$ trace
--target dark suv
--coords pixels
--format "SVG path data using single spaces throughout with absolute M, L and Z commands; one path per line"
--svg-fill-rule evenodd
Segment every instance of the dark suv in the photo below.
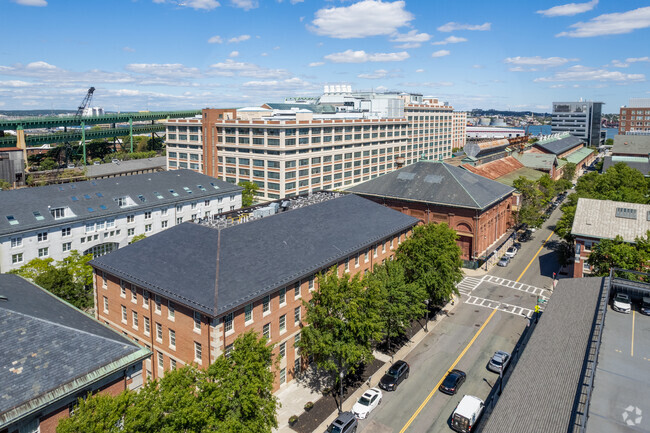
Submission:
M 396 390 L 397 386 L 404 380 L 408 378 L 410 367 L 405 361 L 401 360 L 396 362 L 395 362 L 381 379 L 379 383 L 379 387 L 387 391 L 391 391 Z
M 357 430 L 358 422 L 356 418 L 352 412 L 343 412 L 331 423 L 327 430 L 327 433 L 355 433 Z

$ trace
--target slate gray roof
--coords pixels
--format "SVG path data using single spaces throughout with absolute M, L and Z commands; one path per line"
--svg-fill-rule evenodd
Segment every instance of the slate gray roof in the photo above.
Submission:
M 363 195 L 398 199 L 442 205 L 475 209 L 484 209 L 506 197 L 513 192 L 513 188 L 463 169 L 443 162 L 427 161 L 420 161 L 350 188 L 347 191 Z
M 547 152 L 552 154 L 559 155 L 573 148 L 583 144 L 583 140 L 578 137 L 571 135 L 556 140 L 550 141 L 552 140 L 541 141 L 533 144 L 533 146 L 537 147 Z
M 0 300 L 0 391 L 0 429 L 5 425 L 57 400 L 84 389 L 90 384 L 136 363 L 149 356 L 150 352 L 49 293 L 16 275 L 0 273 L 0 295 L 6 297 L 6 301 Z
M 312 104 L 290 103 L 266 103 L 267 106 L 272 109 L 283 110 L 290 110 L 294 108 L 305 109 L 313 112 L 319 114 L 332 114 L 336 113 L 336 109 L 333 105 L 327 104 Z
M 86 173 L 88 177 L 93 178 L 111 175 L 118 175 L 124 173 L 128 173 L 143 170 L 157 169 L 164 170 L 166 169 L 166 156 L 149 158 L 122 161 L 115 163 L 105 163 L 98 165 L 88 165 L 86 168 Z
M 0 235 L 11 234 L 96 218 L 100 218 L 143 209 L 158 207 L 191 200 L 199 200 L 220 195 L 240 192 L 242 188 L 227 182 L 188 170 L 176 170 L 71 183 L 19 189 L 7 191 L 0 191 Z M 77 216 L 55 220 L 49 209 L 67 207 Z M 120 208 L 114 198 L 130 196 L 137 205 L 126 208 Z M 12 225 L 7 216 L 11 216 L 19 223 Z M 39 220 L 33 213 L 40 213 Z M 162 199 L 158 198 L 154 192 L 158 192 Z M 170 190 L 179 195 L 174 197 Z M 138 196 L 143 195 L 144 203 Z
M 648 156 L 650 153 L 650 135 L 616 135 L 614 138 L 614 143 L 612 147 L 612 155 L 621 154 L 630 154 L 642 156 Z
M 341 197 L 257 220 L 221 229 L 190 223 L 184 223 L 104 256 L 99 257 L 90 262 L 93 266 L 213 317 L 220 315 L 330 266 L 386 237 L 402 232 L 417 224 L 417 219 L 354 195 Z
M 620 162 L 624 163 L 631 168 L 635 169 L 639 171 L 646 176 L 650 176 L 650 158 L 646 157 L 633 157 L 623 156 L 609 155 L 604 157 L 603 167 L 602 171 L 604 172 L 612 166 Z
M 597 310 L 600 291 L 606 279 L 593 277 L 589 278 L 560 279 L 542 316 L 513 371 L 494 409 L 481 430 L 482 433 L 500 433 L 507 432 L 530 433 L 566 433 L 572 423 L 574 400 L 578 391 L 585 356 Z
M 575 236 L 581 236 L 599 239 L 613 239 L 619 234 L 625 242 L 633 243 L 637 237 L 645 237 L 650 227 L 650 205 L 642 204 L 583 198 L 579 198 L 576 209 L 571 234 Z M 635 213 L 633 219 L 629 214 L 624 217 L 617 216 L 618 208 L 631 210 Z
M 531 152 L 526 152 L 524 153 L 514 153 L 513 156 L 518 160 L 526 167 L 530 168 L 544 170 L 549 172 L 556 163 L 557 165 L 557 159 L 556 155 L 552 154 L 546 154 Z

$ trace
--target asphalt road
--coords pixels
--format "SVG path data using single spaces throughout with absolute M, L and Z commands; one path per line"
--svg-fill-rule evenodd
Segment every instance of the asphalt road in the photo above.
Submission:
M 365 433 L 422 432 L 450 432 L 449 422 L 451 414 L 463 395 L 468 394 L 486 399 L 498 375 L 487 370 L 487 363 L 496 350 L 512 351 L 527 323 L 526 315 L 530 315 L 536 304 L 538 296 L 551 296 L 552 275 L 558 268 L 555 250 L 558 240 L 556 236 L 551 234 L 555 223 L 562 213 L 556 209 L 544 226 L 536 231 L 532 239 L 522 244 L 521 250 L 506 268 L 495 267 L 485 277 L 469 278 L 462 285 L 461 305 L 457 305 L 449 317 L 439 323 L 429 334 L 405 359 L 411 366 L 410 377 L 393 392 L 385 392 L 381 405 L 371 413 L 368 419 L 359 421 L 359 431 Z M 436 389 L 451 368 L 457 368 L 467 372 L 467 379 L 455 396 L 449 396 L 441 393 Z

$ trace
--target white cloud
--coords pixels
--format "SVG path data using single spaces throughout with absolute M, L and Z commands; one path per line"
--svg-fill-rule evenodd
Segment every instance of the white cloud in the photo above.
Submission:
M 579 65 L 568 67 L 566 70 L 557 72 L 553 76 L 536 78 L 534 82 L 553 82 L 576 81 L 594 81 L 607 82 L 611 81 L 621 83 L 645 81 L 645 75 L 641 74 L 626 74 L 619 71 L 611 71 L 604 69 L 591 68 Z
M 11 0 L 15 3 L 26 6 L 33 6 L 42 7 L 47 6 L 47 1 L 45 0 Z
M 432 57 L 436 58 L 450 55 L 450 51 L 448 50 L 439 50 L 432 53 Z
M 26 65 L 26 68 L 29 69 L 50 70 L 54 70 L 58 68 L 57 67 L 53 65 L 47 63 L 43 61 L 39 61 L 35 62 L 32 62 Z
M 555 67 L 563 65 L 569 62 L 576 61 L 580 59 L 574 59 L 559 57 L 552 57 L 544 58 L 540 56 L 528 57 L 524 57 L 518 56 L 516 57 L 509 57 L 504 60 L 505 63 L 510 64 L 530 66 Z
M 571 25 L 572 30 L 557 34 L 556 37 L 589 37 L 618 34 L 623 34 L 630 33 L 635 30 L 650 27 L 650 6 L 619 13 L 604 14 L 596 17 L 587 22 L 579 22 Z
M 240 53 L 238 52 L 240 51 L 232 51 L 229 55 L 229 57 L 234 58 L 234 57 L 238 57 Z
M 471 66 L 473 67 L 471 68 L 476 69 L 484 69 L 484 65 L 476 64 L 475 64 Z
M 420 33 L 416 30 L 412 30 L 405 34 L 401 34 L 397 33 L 391 36 L 391 42 L 402 42 L 400 43 L 409 42 L 419 42 L 419 43 L 428 41 L 432 36 L 424 32 Z
M 0 81 L 0 87 L 10 87 L 14 88 L 31 87 L 37 85 L 36 83 L 33 83 L 20 80 L 10 80 L 6 81 Z
M 212 10 L 220 6 L 219 2 L 215 0 L 184 0 L 178 2 L 178 5 L 192 8 L 196 10 L 202 9 L 203 10 Z
M 296 4 L 304 2 L 304 0 L 290 0 L 290 3 L 295 5 Z
M 125 69 L 132 72 L 157 76 L 174 77 L 180 77 L 184 78 L 189 77 L 196 77 L 201 75 L 199 68 L 187 67 L 179 63 L 173 64 L 153 64 L 135 63 L 133 64 L 128 64 Z
M 259 7 L 259 4 L 257 0 L 231 0 L 231 2 L 235 7 L 243 9 L 247 11 L 251 9 L 253 9 Z
M 643 62 L 650 62 L 650 57 L 646 56 L 645 57 L 633 58 L 628 58 L 627 57 L 626 62 L 630 63 Z
M 326 55 L 324 58 L 334 63 L 353 63 L 376 62 L 402 61 L 410 57 L 407 52 L 385 53 L 367 53 L 363 50 L 354 51 L 350 49 L 343 52 Z
M 384 78 L 388 75 L 388 71 L 383 69 L 379 69 L 371 73 L 366 73 L 358 74 L 357 76 L 358 78 L 367 79 L 379 79 Z
M 249 81 L 242 84 L 242 87 L 253 88 L 270 88 L 275 89 L 279 88 L 288 89 L 301 88 L 307 86 L 312 86 L 307 82 L 297 77 L 293 77 L 288 79 L 282 80 L 253 81 Z
M 458 30 L 484 31 L 491 30 L 491 23 L 487 22 L 480 25 L 476 25 L 464 24 L 453 22 L 449 22 L 437 28 L 438 31 L 443 32 L 450 32 Z
M 545 10 L 538 10 L 537 13 L 543 15 L 547 17 L 566 16 L 571 16 L 589 11 L 593 9 L 598 4 L 598 0 L 592 0 L 585 3 L 572 3 L 561 5 L 555 6 Z
M 229 39 L 228 40 L 229 43 L 237 43 L 249 40 L 250 39 L 250 35 L 245 34 L 235 37 L 233 37 Z
M 128 46 L 124 46 L 126 47 L 123 47 L 123 51 L 128 52 L 133 52 L 137 51 L 133 48 Z
M 213 44 L 218 43 L 216 44 L 220 44 L 223 43 L 223 39 L 218 35 L 216 35 L 208 39 L 208 43 Z
M 405 82 L 400 84 L 401 85 L 407 87 L 417 87 L 415 88 L 424 87 L 449 87 L 455 85 L 451 82 Z
M 398 28 L 408 25 L 414 18 L 413 14 L 404 9 L 405 1 L 385 2 L 378 0 L 364 0 L 345 7 L 335 7 L 321 9 L 317 11 L 309 29 L 315 33 L 320 35 L 343 39 L 352 38 L 361 38 L 371 36 L 396 34 Z
M 312 62 L 307 66 L 312 67 L 316 67 L 324 65 L 324 62 Z
M 423 69 L 418 69 L 414 72 L 418 73 L 422 73 L 426 71 Z
M 442 41 L 433 42 L 432 45 L 444 45 L 448 44 L 466 42 L 467 40 L 466 38 L 453 36 L 449 36 Z
M 623 68 L 629 67 L 629 63 L 622 62 L 618 60 L 614 59 L 616 60 L 612 60 L 611 65 L 612 67 Z
M 271 69 L 263 68 L 255 64 L 242 62 L 237 62 L 231 59 L 227 59 L 226 61 L 210 65 L 210 73 L 215 75 L 224 76 L 235 76 L 249 77 L 261 79 L 276 78 L 282 78 L 289 75 L 287 71 L 282 69 Z

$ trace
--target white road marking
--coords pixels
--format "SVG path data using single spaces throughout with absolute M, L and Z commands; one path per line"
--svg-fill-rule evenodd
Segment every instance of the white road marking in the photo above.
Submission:
M 484 275 L 481 281 L 497 284 L 502 286 L 532 294 L 537 296 L 546 300 L 548 299 L 547 290 L 538 287 L 532 286 L 527 284 L 519 283 L 515 281 L 489 275 Z
M 471 295 L 464 301 L 464 303 L 477 306 L 493 309 L 497 309 L 504 312 L 516 315 L 524 315 L 529 318 L 532 317 L 533 311 L 532 309 L 526 308 L 516 305 L 509 304 L 475 296 Z M 543 305 L 539 308 L 543 310 Z

